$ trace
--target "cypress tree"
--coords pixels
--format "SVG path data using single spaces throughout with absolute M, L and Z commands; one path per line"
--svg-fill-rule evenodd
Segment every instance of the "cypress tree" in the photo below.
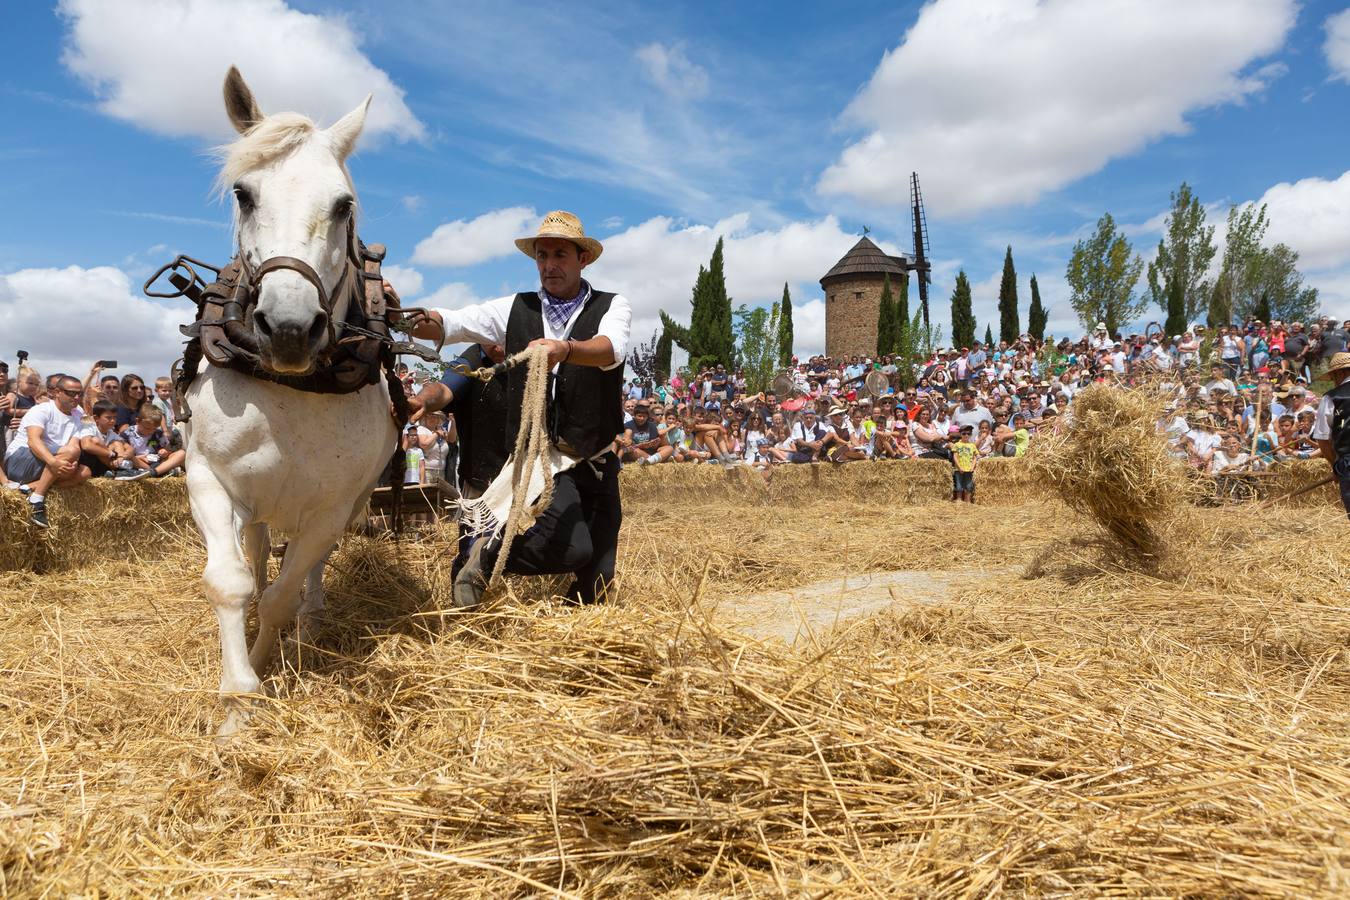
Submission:
M 735 365 L 735 344 L 732 323 L 731 299 L 727 296 L 723 265 L 723 240 L 719 238 L 708 268 L 700 267 L 693 291 L 689 339 L 690 365 L 695 368 L 720 363 L 729 368 Z
M 792 313 L 792 305 L 788 285 L 785 281 L 781 302 L 778 323 L 779 366 L 785 368 L 791 365 L 794 339 Z
M 1000 340 L 1012 343 L 1016 341 L 1020 334 L 1017 293 L 1016 276 L 1010 244 L 1006 251 L 999 294 Z
M 1035 340 L 1040 341 L 1044 340 L 1044 332 L 1049 313 L 1042 305 L 1036 276 L 1033 274 L 1030 281 L 1031 297 L 1031 304 L 1029 310 L 1028 332 Z
M 891 353 L 898 355 L 903 355 L 907 346 L 912 347 L 911 330 L 908 302 L 908 273 L 900 279 L 898 294 L 895 303 L 895 319 L 896 325 Z
M 673 342 L 670 331 L 663 328 L 656 345 L 654 366 L 655 372 L 655 378 L 658 384 L 665 384 L 670 379 Z
M 896 309 L 892 293 L 889 274 L 885 274 L 879 306 L 876 343 L 876 352 L 878 356 L 886 355 L 892 352 L 896 339 Z
M 974 340 L 976 325 L 972 310 L 971 286 L 965 273 L 962 269 L 958 274 L 951 300 L 952 332 L 952 343 L 954 347 L 969 347 Z
M 984 340 L 985 347 L 991 347 L 993 343 L 993 338 L 991 328 L 991 326 L 987 324 Z

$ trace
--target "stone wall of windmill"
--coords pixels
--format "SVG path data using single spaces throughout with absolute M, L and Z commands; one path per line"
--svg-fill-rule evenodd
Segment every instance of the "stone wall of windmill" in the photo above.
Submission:
M 907 278 L 906 257 L 891 257 L 865 236 L 819 281 L 825 296 L 826 317 L 825 353 L 833 358 L 870 355 L 875 354 L 877 322 L 885 277 L 890 276 L 893 294 L 898 294 L 901 283 Z

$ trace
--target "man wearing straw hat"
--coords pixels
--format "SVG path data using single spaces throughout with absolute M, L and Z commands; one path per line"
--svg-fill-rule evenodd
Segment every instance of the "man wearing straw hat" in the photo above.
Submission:
M 1338 481 L 1341 499 L 1348 516 L 1350 516 L 1350 352 L 1341 351 L 1335 354 L 1330 361 L 1327 376 L 1336 382 L 1336 387 L 1326 393 L 1319 404 L 1311 436 L 1316 441 L 1322 456 L 1330 461 L 1333 473 Z
M 455 310 L 433 309 L 415 331 L 415 336 L 445 342 L 472 341 L 503 346 L 508 358 L 530 347 L 546 347 L 552 371 L 547 419 L 554 481 L 553 501 L 527 532 L 511 544 L 506 570 L 517 575 L 574 574 L 568 596 L 573 602 L 590 603 L 605 599 L 613 581 L 621 514 L 618 480 L 619 462 L 613 451 L 614 440 L 624 429 L 621 398 L 624 360 L 629 337 L 631 308 L 627 298 L 594 289 L 580 274 L 604 252 L 601 243 L 585 234 L 581 221 L 570 212 L 552 211 L 545 216 L 536 234 L 515 240 L 516 247 L 535 261 L 541 288 Z M 465 519 L 479 537 L 454 582 L 454 604 L 462 609 L 477 607 L 502 547 L 501 532 L 511 500 L 510 465 L 479 499 L 465 501 Z M 521 366 L 508 370 L 507 419 L 508 446 L 514 445 L 521 417 L 527 371 Z

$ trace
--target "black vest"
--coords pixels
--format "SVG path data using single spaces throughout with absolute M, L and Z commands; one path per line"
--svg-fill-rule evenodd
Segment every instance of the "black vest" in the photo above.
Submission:
M 1330 439 L 1335 453 L 1338 459 L 1350 459 L 1350 378 L 1347 378 L 1338 386 L 1325 395 L 1332 400 L 1332 410 L 1330 428 Z
M 460 481 L 481 491 L 485 490 L 503 467 L 509 454 L 504 416 L 507 405 L 507 376 L 500 373 L 486 384 L 475 378 L 470 378 L 468 387 L 455 397 L 450 409 L 455 417 L 459 446 L 458 468 Z M 490 366 L 492 362 L 478 345 L 474 345 L 462 354 L 471 367 Z
M 565 445 L 584 459 L 600 452 L 623 431 L 623 412 L 621 400 L 623 365 L 608 369 L 561 363 L 553 380 L 552 400 L 548 410 L 548 432 L 552 441 Z M 541 300 L 536 292 L 516 294 L 507 325 L 505 349 L 508 357 L 523 350 L 531 341 L 545 337 Z M 594 338 L 615 294 L 594 291 L 573 324 L 569 338 L 580 341 Z M 508 371 L 508 391 L 507 440 L 510 447 L 515 445 L 527 374 L 526 366 L 518 366 Z

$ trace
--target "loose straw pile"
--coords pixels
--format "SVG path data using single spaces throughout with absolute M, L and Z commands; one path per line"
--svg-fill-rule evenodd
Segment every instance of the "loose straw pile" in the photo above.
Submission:
M 1093 385 L 1076 396 L 1071 407 L 1071 421 L 1060 434 L 1038 434 L 1026 461 L 1039 481 L 1072 508 L 1087 512 L 1105 533 L 1103 548 L 1112 562 L 1125 568 L 1156 572 L 1163 566 L 1171 539 L 1190 508 L 1198 487 L 1183 463 L 1167 453 L 1166 437 L 1158 428 L 1165 401 L 1159 393 L 1146 389 L 1128 390 L 1117 386 Z

